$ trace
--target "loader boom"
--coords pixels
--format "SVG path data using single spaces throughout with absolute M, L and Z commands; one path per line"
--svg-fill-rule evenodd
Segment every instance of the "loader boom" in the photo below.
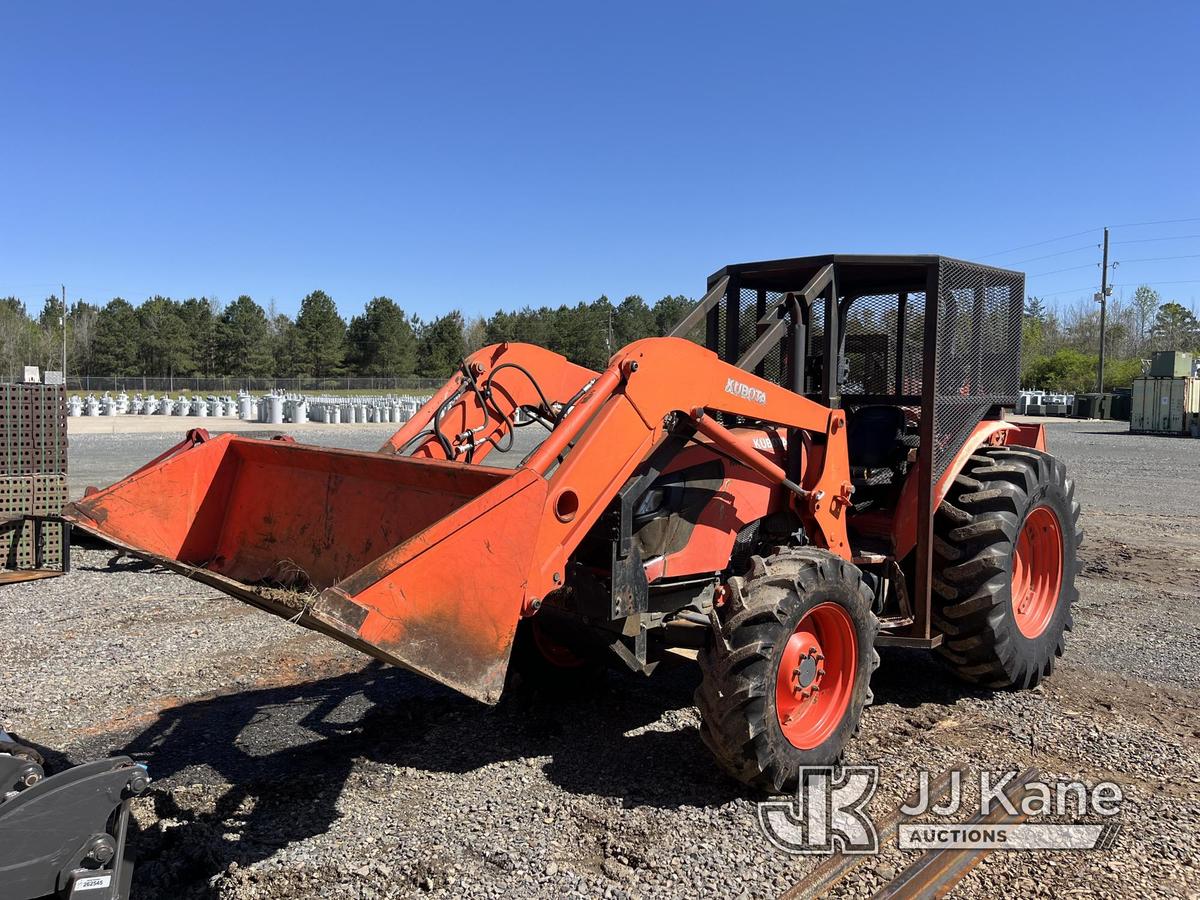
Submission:
M 633 343 L 617 354 L 604 374 L 565 423 L 534 454 L 527 464 L 549 478 L 549 501 L 534 557 L 542 567 L 530 584 L 533 591 L 552 591 L 566 560 L 620 488 L 668 432 L 668 417 L 679 412 L 715 438 L 723 450 L 750 467 L 784 482 L 788 474 L 757 452 L 730 440 L 720 441 L 729 432 L 713 420 L 710 413 L 723 413 L 806 431 L 818 438 L 824 449 L 817 464 L 808 466 L 800 492 L 793 494 L 793 506 L 820 545 L 848 557 L 843 498 L 849 498 L 849 473 L 846 467 L 844 413 L 826 408 L 724 362 L 700 346 L 678 338 L 652 338 Z M 550 471 L 562 449 L 576 437 L 575 446 L 558 467 Z
M 450 381 L 382 449 L 394 451 L 411 446 L 410 452 L 435 458 L 482 457 L 512 431 L 511 419 L 516 407 L 536 404 L 543 396 L 575 396 L 557 427 L 523 464 L 548 480 L 548 506 L 542 517 L 524 611 L 562 583 L 567 558 L 610 503 L 614 494 L 665 437 L 671 415 L 683 416 L 727 453 L 772 480 L 791 487 L 796 510 L 820 545 L 849 558 L 844 512 L 849 496 L 849 472 L 845 465 L 845 413 L 829 409 L 718 359 L 713 352 L 680 338 L 649 338 L 630 344 L 614 356 L 600 376 L 533 345 L 503 344 L 483 348 L 465 360 L 462 373 Z M 790 481 L 788 474 L 759 451 L 746 451 L 710 414 L 721 413 L 806 431 L 819 438 L 819 464 L 809 466 L 801 486 Z M 478 390 L 506 370 L 524 377 L 505 378 L 503 390 Z M 448 455 L 437 432 L 452 445 Z
M 421 559 L 410 561 L 407 543 L 324 593 L 312 610 L 316 617 L 354 641 L 386 648 L 400 660 L 412 652 L 410 619 L 418 592 L 442 598 L 440 614 L 470 633 L 481 626 L 464 622 L 458 610 L 488 607 L 487 641 L 469 646 L 477 661 L 487 647 L 489 680 L 497 688 L 519 616 L 536 614 L 546 596 L 565 584 L 567 560 L 619 490 L 666 435 L 671 415 L 679 413 L 716 435 L 726 431 L 707 416 L 715 412 L 748 417 L 812 433 L 823 449 L 813 456 L 829 463 L 808 466 L 793 505 L 820 545 L 848 557 L 844 514 L 849 485 L 845 448 L 844 416 L 718 360 L 713 353 L 682 339 L 656 338 L 635 342 L 614 356 L 605 372 L 591 380 L 542 444 L 527 458 L 512 479 L 524 482 L 522 515 L 486 509 L 488 536 L 465 539 L 461 531 L 440 542 L 437 555 L 428 557 L 444 573 L 452 573 L 458 589 L 447 597 L 436 571 L 425 571 Z M 499 596 L 489 576 L 480 576 L 487 589 L 469 590 L 459 581 L 461 573 L 476 570 L 495 544 L 511 540 L 515 528 L 525 567 L 519 592 Z M 488 418 L 499 431 L 507 427 L 495 409 L 485 418 L 479 396 L 473 391 L 460 393 L 462 375 L 425 406 L 416 430 L 438 417 L 468 423 Z M 480 383 L 504 365 L 508 352 L 529 353 L 527 345 L 501 345 L 484 348 L 465 361 L 465 367 Z M 748 465 L 773 472 L 782 484 L 787 475 L 756 452 L 729 441 L 725 449 Z M 436 453 L 441 442 L 434 438 L 421 443 L 422 452 Z M 414 439 L 402 431 L 389 444 L 400 447 Z M 411 580 L 417 570 L 426 576 L 420 586 Z M 453 644 L 465 650 L 461 630 Z M 448 410 L 446 400 L 459 396 Z
M 845 413 L 827 408 L 718 359 L 713 352 L 680 338 L 651 338 L 635 342 L 618 352 L 602 375 L 572 364 L 558 355 L 532 345 L 500 344 L 483 348 L 465 360 L 461 374 L 450 380 L 382 449 L 433 458 L 481 460 L 512 431 L 512 418 L 517 408 L 536 405 L 547 397 L 573 397 L 557 427 L 523 464 L 548 480 L 548 508 L 543 513 L 524 610 L 561 584 L 567 559 L 621 486 L 664 438 L 671 414 L 684 416 L 724 451 L 769 478 L 795 488 L 796 510 L 822 546 L 849 558 L 843 511 L 849 498 L 849 472 L 845 465 Z M 784 470 L 758 452 L 746 452 L 709 413 L 722 413 L 807 431 L 819 437 L 821 465 L 807 467 L 804 485 L 793 485 Z

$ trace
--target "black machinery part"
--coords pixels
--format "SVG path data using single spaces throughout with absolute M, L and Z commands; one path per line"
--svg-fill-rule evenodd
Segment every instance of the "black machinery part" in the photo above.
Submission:
M 127 841 L 129 826 L 129 800 L 145 791 L 150 781 L 146 768 L 125 757 L 94 761 L 46 777 L 40 755 L 0 732 L 0 900 L 31 900 L 48 897 L 75 900 L 127 900 L 133 870 Z

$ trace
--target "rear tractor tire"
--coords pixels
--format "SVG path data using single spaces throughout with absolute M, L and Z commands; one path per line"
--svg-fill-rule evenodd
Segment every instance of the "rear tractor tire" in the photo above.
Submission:
M 832 766 L 840 762 L 845 746 L 858 729 L 863 708 L 871 701 L 870 679 L 880 660 L 873 646 L 879 623 L 872 611 L 871 596 L 856 566 L 828 552 L 812 548 L 786 549 L 769 558 L 753 557 L 748 575 L 728 581 L 728 600 L 720 612 L 720 629 L 699 656 L 703 680 L 694 697 L 701 716 L 700 736 L 724 769 L 741 782 L 773 793 L 795 789 L 800 766 Z
M 1061 460 L 1030 447 L 984 447 L 971 456 L 935 515 L 934 625 L 946 635 L 938 653 L 962 679 L 990 688 L 1032 688 L 1050 674 L 1064 650 L 1065 633 L 1073 627 L 1071 608 L 1076 599 L 1077 551 L 1083 539 L 1074 487 Z

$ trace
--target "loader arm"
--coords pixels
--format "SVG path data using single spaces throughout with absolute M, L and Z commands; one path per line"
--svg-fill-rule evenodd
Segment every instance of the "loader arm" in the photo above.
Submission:
M 552 423 L 558 416 L 558 407 L 564 407 L 598 376 L 594 371 L 571 363 L 561 356 L 533 344 L 505 343 L 484 347 L 467 357 L 457 373 L 399 430 L 379 449 L 381 453 L 480 463 L 494 449 L 511 439 L 515 426 L 514 419 L 520 409 L 533 408 Z
M 718 359 L 714 352 L 679 338 L 649 338 L 631 344 L 614 356 L 609 366 L 550 436 L 526 461 L 526 465 L 548 479 L 548 498 L 533 559 L 538 570 L 531 573 L 525 611 L 561 583 L 567 559 L 607 507 L 619 489 L 667 434 L 671 414 L 687 415 L 721 450 L 792 490 L 792 504 L 814 542 L 849 559 L 845 514 L 851 490 L 844 415 Z M 719 412 L 806 431 L 814 436 L 814 447 L 800 484 L 793 483 L 786 472 L 757 450 L 747 449 L 707 414 Z
M 790 489 L 797 512 L 814 542 L 848 558 L 845 516 L 850 490 L 844 415 L 719 360 L 714 353 L 681 338 L 653 338 L 633 343 L 614 356 L 603 373 L 575 372 L 559 356 L 545 355 L 563 393 L 581 380 L 582 393 L 569 402 L 552 431 L 504 483 L 319 594 L 310 613 L 325 631 L 389 660 L 402 663 L 489 703 L 498 698 L 518 618 L 535 614 L 547 595 L 565 585 L 567 561 L 628 479 L 667 435 L 673 417 L 686 416 L 725 452 Z M 719 412 L 801 430 L 812 435 L 800 484 L 762 453 L 736 441 L 709 414 Z M 402 449 L 463 386 L 457 380 L 423 409 L 423 421 L 388 444 Z M 466 362 L 483 364 L 473 374 L 478 382 L 494 371 L 487 364 L 530 349 L 519 344 L 481 350 Z M 550 380 L 536 367 L 529 372 L 543 386 Z M 427 442 L 413 442 L 431 456 L 439 451 Z M 464 392 L 449 407 L 472 402 Z M 446 462 L 419 459 L 411 461 L 445 467 Z
M 843 411 L 832 410 L 720 360 L 712 351 L 679 338 L 649 338 L 629 345 L 613 357 L 603 375 L 571 363 L 559 355 L 533 345 L 508 343 L 485 347 L 468 357 L 458 373 L 380 450 L 386 453 L 479 463 L 513 431 L 513 416 L 517 408 L 555 406 L 545 413 L 562 417 L 554 431 L 524 464 L 549 480 L 549 507 L 544 513 L 534 558 L 539 567 L 523 606 L 528 613 L 546 593 L 561 585 L 567 559 L 606 508 L 614 495 L 666 434 L 666 418 L 676 412 L 695 421 L 697 429 L 728 454 L 793 491 L 793 506 L 818 544 L 849 558 L 844 513 L 850 490 Z M 793 484 L 782 469 L 757 450 L 749 453 L 705 411 L 728 413 L 801 430 L 820 436 L 802 486 Z

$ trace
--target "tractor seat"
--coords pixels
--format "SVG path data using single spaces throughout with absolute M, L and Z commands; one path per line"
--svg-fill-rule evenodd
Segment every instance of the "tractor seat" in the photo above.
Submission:
M 857 408 L 848 416 L 847 437 L 849 463 L 852 469 L 874 469 L 892 466 L 896 461 L 898 450 L 903 447 L 902 440 L 905 432 L 906 420 L 904 411 L 899 407 L 883 405 L 875 405 Z

